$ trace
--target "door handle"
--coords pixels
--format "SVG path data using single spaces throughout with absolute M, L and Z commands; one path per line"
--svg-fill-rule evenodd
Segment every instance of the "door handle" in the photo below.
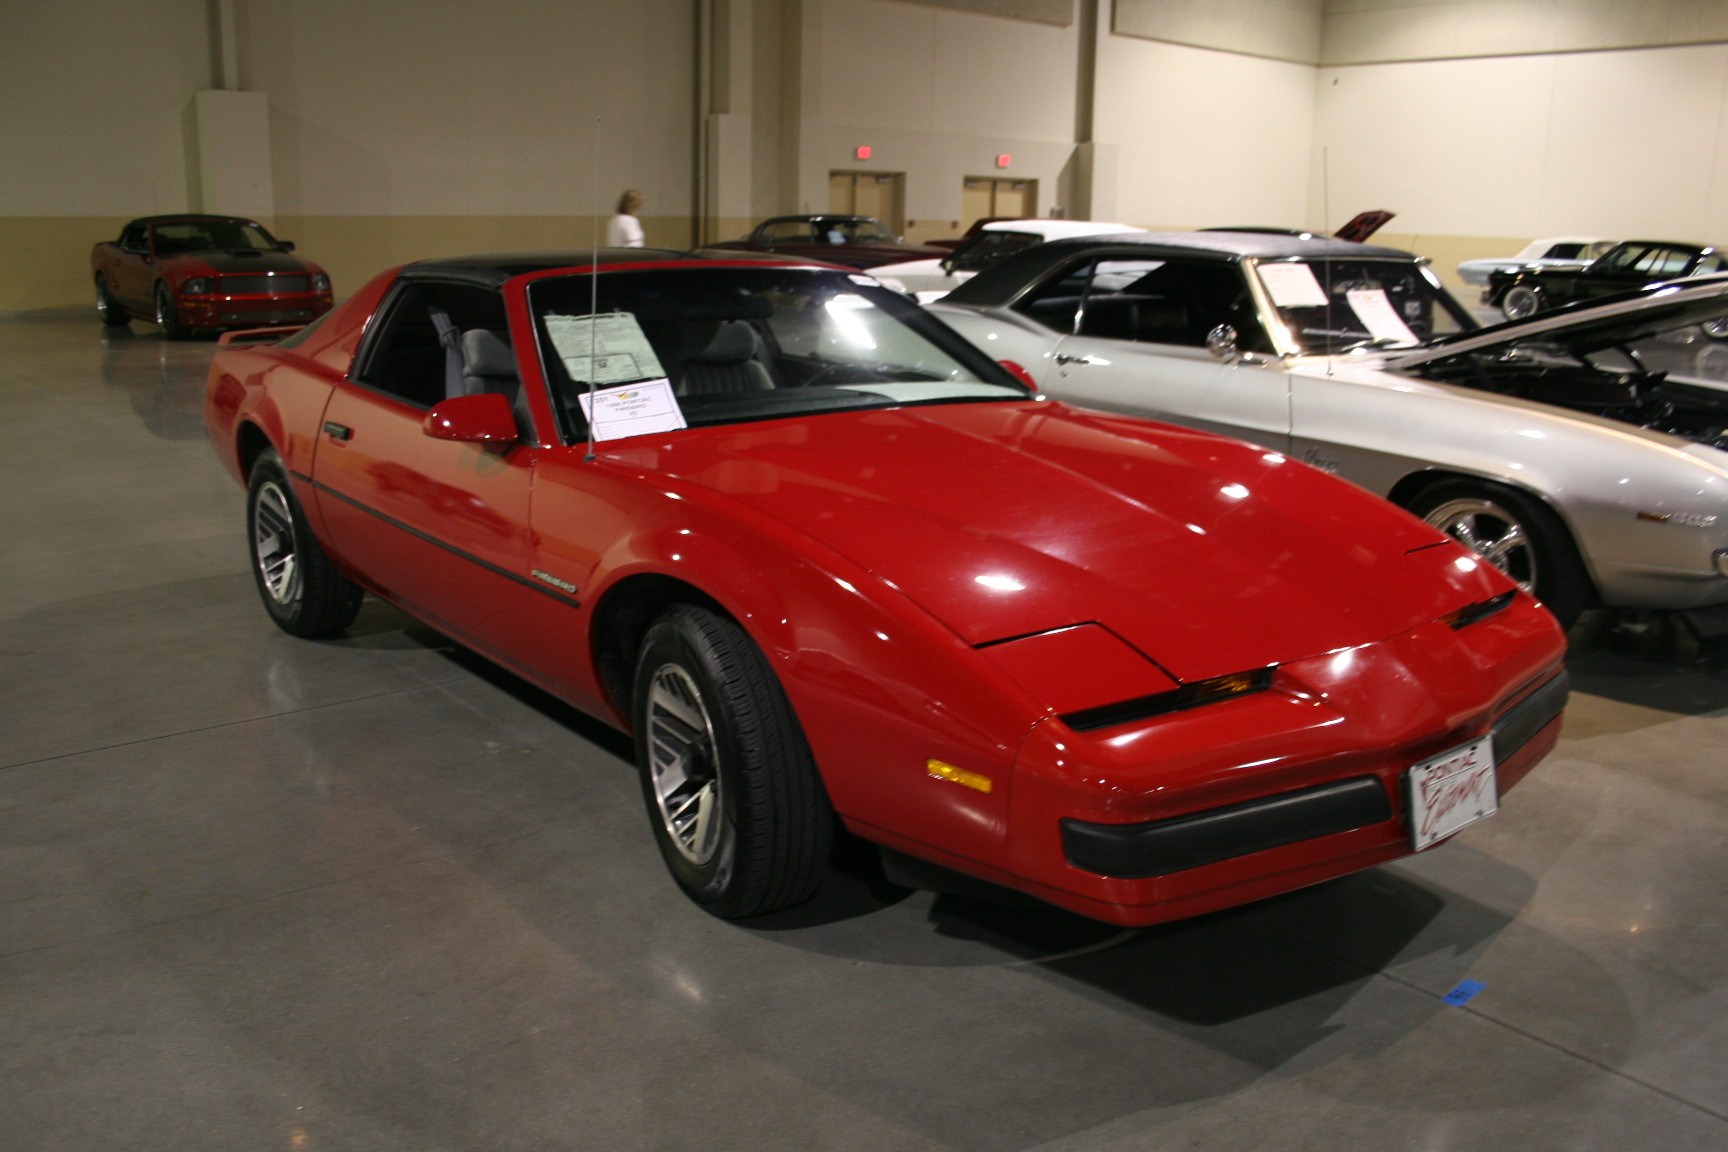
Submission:
M 352 437 L 352 431 L 350 427 L 334 422 L 324 422 L 323 427 L 324 433 L 337 441 L 346 442 Z
M 1076 363 L 1084 363 L 1088 359 L 1084 356 L 1076 356 L 1065 354 L 1057 354 L 1054 358 L 1055 362 L 1060 365 Z

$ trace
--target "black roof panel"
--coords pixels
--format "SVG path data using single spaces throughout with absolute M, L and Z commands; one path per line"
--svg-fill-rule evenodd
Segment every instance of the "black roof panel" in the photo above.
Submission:
M 1246 258 L 1266 259 L 1336 257 L 1414 260 L 1413 254 L 1402 250 L 1329 238 L 1258 232 L 1205 231 L 1197 232 L 1130 233 L 1052 240 L 1026 249 L 987 268 L 948 294 L 942 302 L 979 307 L 995 307 L 1009 304 L 1027 286 L 1042 279 L 1046 273 L 1078 256 L 1107 251 L 1154 259 L 1159 255 L 1201 257 L 1233 262 Z

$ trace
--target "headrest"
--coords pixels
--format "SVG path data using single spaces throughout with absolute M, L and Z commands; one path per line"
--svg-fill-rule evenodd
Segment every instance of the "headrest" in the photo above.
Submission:
M 690 359 L 704 362 L 723 363 L 736 363 L 749 359 L 756 353 L 757 337 L 750 325 L 742 321 L 728 321 L 719 325 L 718 329 L 702 350 L 692 355 Z
M 518 373 L 512 349 L 495 333 L 484 328 L 465 331 L 461 340 L 465 375 L 487 377 L 515 377 Z

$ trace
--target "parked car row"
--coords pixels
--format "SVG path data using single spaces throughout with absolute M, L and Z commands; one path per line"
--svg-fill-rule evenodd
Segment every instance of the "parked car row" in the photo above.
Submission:
M 1329 240 L 1247 233 L 1167 233 L 1056 240 L 1004 260 L 929 307 L 974 343 L 1025 366 L 1045 393 L 1090 407 L 1165 420 L 1241 437 L 1342 475 L 1448 531 L 1541 598 L 1567 624 L 1589 605 L 1683 609 L 1728 602 L 1728 394 L 1719 383 L 1652 366 L 1649 359 L 1666 338 L 1728 314 L 1728 282 L 1721 278 L 1665 288 L 1481 330 L 1424 263 L 1401 251 Z

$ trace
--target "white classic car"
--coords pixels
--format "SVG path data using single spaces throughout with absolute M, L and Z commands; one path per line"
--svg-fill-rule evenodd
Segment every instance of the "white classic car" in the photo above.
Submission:
M 1513 257 L 1475 259 L 1461 262 L 1458 267 L 1459 276 L 1468 284 L 1487 285 L 1492 272 L 1514 270 L 1527 267 L 1582 268 L 1605 253 L 1618 242 L 1608 239 L 1574 236 L 1570 237 L 1553 237 L 1534 240 Z
M 923 304 L 939 299 L 989 265 L 1024 249 L 1052 239 L 1139 232 L 1145 230 L 1121 223 L 1032 218 L 990 222 L 963 241 L 947 257 L 915 260 L 872 268 L 871 273 L 891 288 L 913 295 Z
M 1447 531 L 1532 591 L 1566 624 L 1589 606 L 1688 609 L 1728 603 L 1728 388 L 1704 377 L 1699 328 L 1728 313 L 1728 276 L 1652 288 L 1482 329 L 1416 256 L 1381 247 L 1265 233 L 1147 233 L 1048 243 L 1001 261 L 929 309 L 992 355 L 1024 368 L 1046 394 L 1085 406 L 1165 420 L 1240 437 L 1350 479 Z

